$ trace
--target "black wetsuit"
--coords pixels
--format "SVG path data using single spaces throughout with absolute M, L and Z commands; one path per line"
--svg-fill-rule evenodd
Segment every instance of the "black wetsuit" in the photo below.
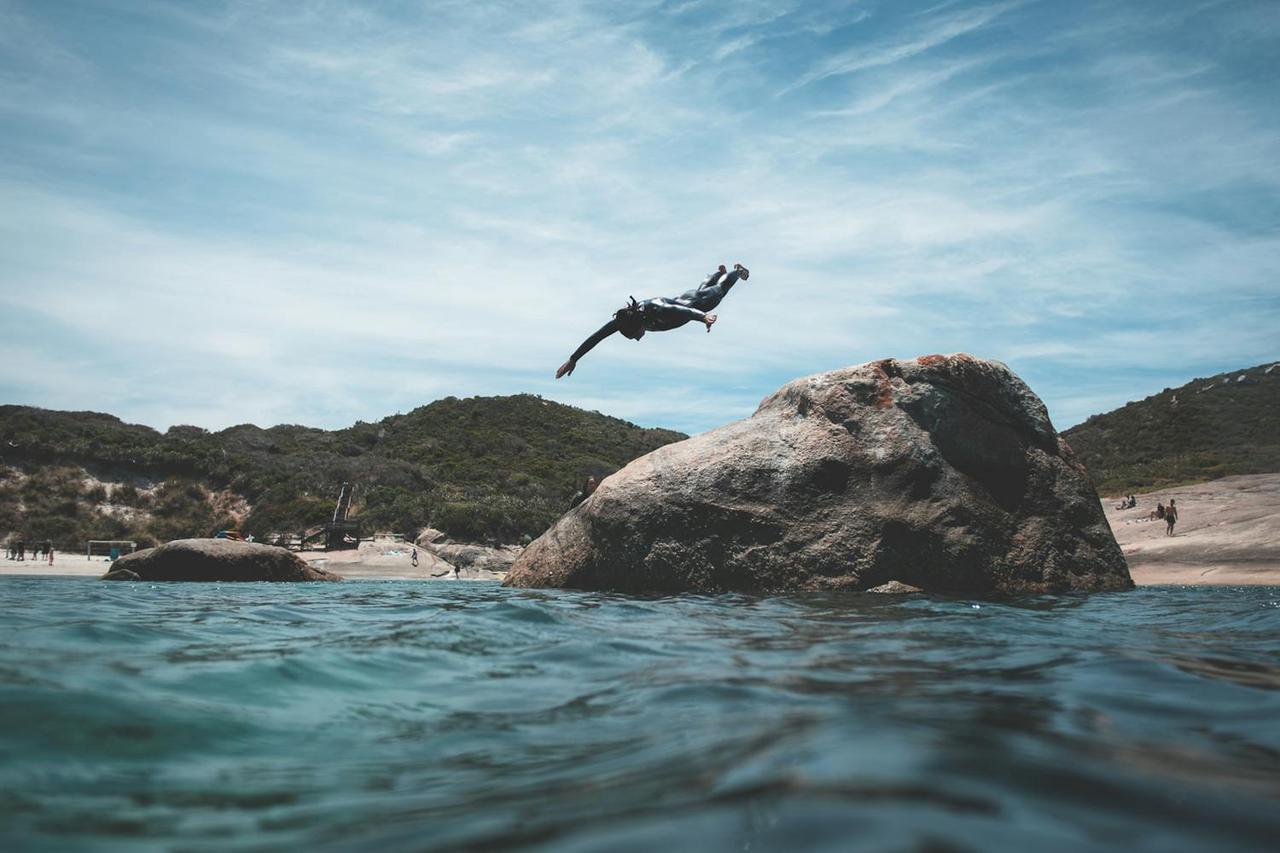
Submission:
M 708 312 L 714 309 L 722 300 L 736 282 L 741 279 L 741 270 L 735 269 L 724 273 L 716 272 L 707 278 L 699 287 L 684 293 L 674 301 L 697 309 L 704 312 Z
M 714 272 L 697 288 L 687 291 L 675 299 L 661 297 L 645 300 L 639 303 L 640 327 L 643 331 L 665 331 L 672 330 L 692 321 L 703 321 L 707 313 L 717 306 L 732 287 L 741 277 L 741 272 L 736 269 L 726 273 Z M 622 331 L 616 317 L 604 325 L 581 344 L 579 348 L 570 356 L 570 362 L 575 363 L 602 340 L 615 332 Z

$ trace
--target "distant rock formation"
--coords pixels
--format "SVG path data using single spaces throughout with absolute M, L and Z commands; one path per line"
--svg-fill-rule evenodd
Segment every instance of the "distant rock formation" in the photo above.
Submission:
M 234 581 L 266 581 L 285 582 L 342 580 L 341 576 L 309 565 L 296 555 L 282 548 L 253 543 L 223 539 L 186 539 L 173 541 L 161 546 L 136 552 L 117 559 L 103 579 L 112 580 L 225 582 Z
M 461 574 L 468 577 L 491 578 L 500 579 L 509 569 L 522 549 L 518 546 L 502 546 L 492 547 L 478 544 L 453 542 L 441 531 L 428 527 L 420 533 L 416 541 L 417 546 L 435 557 L 458 569 Z
M 795 380 L 764 400 L 753 416 L 649 453 L 605 480 L 591 496 L 522 552 L 505 581 L 510 586 L 652 591 L 706 591 L 869 590 L 892 581 L 933 592 L 980 595 L 1130 589 L 1133 583 L 1086 472 L 1052 427 L 1043 403 L 1005 365 L 960 354 L 879 361 Z

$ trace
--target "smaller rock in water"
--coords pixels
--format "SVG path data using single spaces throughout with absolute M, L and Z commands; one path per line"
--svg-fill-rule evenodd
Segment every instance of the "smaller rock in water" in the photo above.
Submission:
M 161 546 L 136 552 L 117 559 L 103 580 L 222 582 L 258 581 L 283 582 L 340 581 L 342 576 L 309 565 L 299 557 L 283 548 L 224 539 L 188 539 L 173 541 Z

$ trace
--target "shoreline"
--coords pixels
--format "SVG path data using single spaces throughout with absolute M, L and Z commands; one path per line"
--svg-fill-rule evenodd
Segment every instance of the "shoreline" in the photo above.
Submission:
M 1252 570 L 1231 566 L 1210 567 L 1206 572 L 1203 567 L 1183 564 L 1168 564 L 1149 568 L 1140 567 L 1131 571 L 1136 587 L 1241 586 L 1280 587 L 1280 565 L 1267 564 L 1261 568 Z M 390 572 L 363 571 L 344 575 L 344 581 L 400 581 L 425 582 L 454 581 L 449 577 L 424 577 Z M 0 577 L 29 578 L 54 578 L 99 579 L 104 572 L 42 571 L 18 571 L 2 570 Z M 472 577 L 460 576 L 456 582 L 501 582 L 501 577 Z M 175 581 L 168 581 L 164 583 L 182 583 Z
M 1100 499 L 1108 522 L 1128 562 L 1136 586 L 1265 585 L 1280 586 L 1280 473 L 1236 476 L 1200 484 L 1163 489 L 1141 495 L 1136 509 L 1115 510 L 1118 495 Z M 411 566 L 412 543 L 381 541 L 363 542 L 358 550 L 298 552 L 298 556 L 315 566 L 333 571 L 350 580 L 453 581 L 452 566 L 425 548 L 418 547 L 419 566 Z M 53 567 L 42 560 L 13 561 L 0 559 L 0 576 L 51 577 L 99 577 L 107 571 L 110 562 L 102 558 L 84 559 L 70 553 L 56 553 Z M 1166 504 L 1176 498 L 1180 515 L 1173 537 L 1165 536 L 1165 522 L 1147 519 L 1158 501 Z M 470 568 L 460 569 L 457 580 L 501 581 L 506 573 Z

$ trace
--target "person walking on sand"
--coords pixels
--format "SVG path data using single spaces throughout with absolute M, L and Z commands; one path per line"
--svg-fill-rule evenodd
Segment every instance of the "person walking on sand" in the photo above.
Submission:
M 54 564 L 54 551 L 52 548 L 51 543 L 46 543 L 46 550 L 48 558 L 48 564 L 51 568 Z
M 416 568 L 419 564 L 419 560 L 418 553 L 416 547 L 411 549 L 411 562 L 412 566 Z
M 1174 528 L 1178 518 L 1178 514 L 1176 506 L 1176 500 L 1171 498 L 1169 506 L 1165 509 L 1165 518 L 1167 525 L 1166 535 L 1170 536 L 1174 535 Z
M 740 264 L 736 264 L 731 272 L 722 265 L 696 288 L 688 291 L 673 299 L 664 297 L 653 298 L 638 302 L 632 297 L 629 304 L 615 313 L 613 318 L 583 342 L 556 372 L 556 379 L 572 374 L 578 361 L 601 341 L 616 332 L 638 342 L 647 331 L 670 331 L 693 321 L 702 322 L 709 333 L 717 319 L 716 315 L 708 313 L 717 306 L 736 282 L 749 280 L 749 270 Z

